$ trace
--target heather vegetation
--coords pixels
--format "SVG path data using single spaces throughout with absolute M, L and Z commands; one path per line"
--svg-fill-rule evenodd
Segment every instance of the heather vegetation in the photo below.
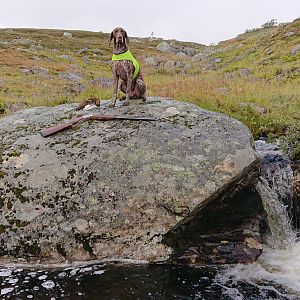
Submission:
M 276 20 L 272 20 L 253 30 L 248 30 L 235 38 L 221 42 L 217 45 L 208 46 L 193 43 L 174 41 L 166 41 L 156 38 L 131 38 L 129 46 L 140 62 L 148 89 L 147 96 L 164 96 L 193 103 L 207 109 L 227 114 L 241 121 L 250 128 L 255 138 L 264 136 L 270 139 L 282 139 L 282 144 L 292 157 L 300 158 L 300 125 L 300 18 L 290 23 L 276 25 Z M 52 106 L 65 103 L 76 102 L 96 96 L 101 99 L 108 99 L 112 97 L 111 67 L 111 48 L 108 44 L 109 33 L 80 31 L 69 31 L 70 35 L 61 30 L 21 29 L 0 29 L 0 114 L 6 115 L 20 109 L 36 106 Z

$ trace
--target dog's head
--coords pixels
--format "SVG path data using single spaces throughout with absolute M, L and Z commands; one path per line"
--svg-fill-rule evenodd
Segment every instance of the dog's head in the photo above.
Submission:
M 127 48 L 129 43 L 129 39 L 127 33 L 123 28 L 117 27 L 111 32 L 110 37 L 109 44 L 110 46 L 112 39 L 114 42 L 114 47 L 115 49 L 120 48 Z

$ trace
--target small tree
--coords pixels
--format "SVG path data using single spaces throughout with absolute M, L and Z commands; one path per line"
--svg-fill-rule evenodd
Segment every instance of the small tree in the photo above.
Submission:
M 261 28 L 269 28 L 274 27 L 278 25 L 277 19 L 273 19 L 261 25 Z

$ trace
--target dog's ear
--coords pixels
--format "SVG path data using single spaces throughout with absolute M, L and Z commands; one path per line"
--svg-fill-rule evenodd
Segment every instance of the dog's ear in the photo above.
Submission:
M 129 45 L 129 38 L 126 31 L 125 30 L 125 35 L 124 35 L 126 47 L 127 46 Z
M 111 44 L 112 39 L 114 39 L 114 31 L 112 31 L 110 35 L 109 43 L 109 47 Z

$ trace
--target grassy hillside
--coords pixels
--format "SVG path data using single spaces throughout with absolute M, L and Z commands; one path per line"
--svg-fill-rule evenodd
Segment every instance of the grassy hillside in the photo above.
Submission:
M 144 39 L 131 37 L 130 48 L 140 62 L 148 89 L 147 96 L 156 95 L 165 96 L 194 103 L 204 108 L 225 113 L 237 118 L 248 126 L 256 138 L 261 136 L 280 137 L 288 142 L 292 150 L 291 155 L 298 158 L 300 151 L 299 129 L 300 111 L 300 53 L 291 53 L 292 49 L 300 43 L 300 19 L 293 22 L 269 28 L 259 29 L 240 35 L 233 39 L 221 42 L 217 45 L 210 46 L 176 41 L 166 41 L 176 48 L 184 47 L 192 51 L 190 55 L 166 53 L 157 50 L 157 45 L 163 41 L 159 39 Z M 76 102 L 95 96 L 101 99 L 108 99 L 112 97 L 111 76 L 111 48 L 108 44 L 109 34 L 83 31 L 71 31 L 72 37 L 64 37 L 62 30 L 15 29 L 0 29 L 0 112 L 4 115 L 19 109 L 34 106 L 50 106 L 70 102 Z

